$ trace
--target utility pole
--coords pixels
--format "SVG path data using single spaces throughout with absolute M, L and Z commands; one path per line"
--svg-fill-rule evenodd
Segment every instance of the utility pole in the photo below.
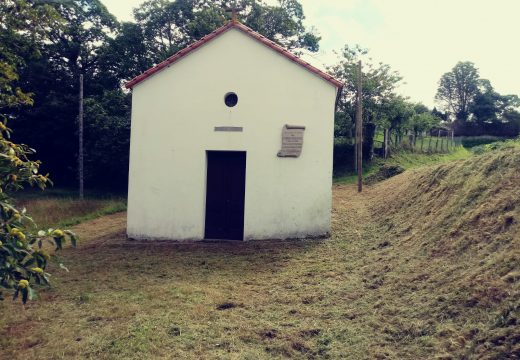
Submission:
M 362 141 L 363 137 L 362 130 L 362 64 L 360 59 L 358 66 L 357 92 L 356 101 L 356 159 L 358 182 L 358 192 L 362 192 L 363 181 L 362 180 Z
M 79 188 L 79 197 L 82 201 L 84 197 L 84 165 L 83 142 L 83 74 L 79 74 L 79 104 L 78 127 L 79 146 L 78 151 L 78 166 Z

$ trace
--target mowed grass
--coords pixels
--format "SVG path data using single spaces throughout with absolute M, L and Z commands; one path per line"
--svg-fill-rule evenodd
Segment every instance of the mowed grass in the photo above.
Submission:
M 11 359 L 183 359 L 270 359 L 285 358 L 308 359 L 408 359 L 513 358 L 520 355 L 519 335 L 520 225 L 520 148 L 507 150 L 407 172 L 357 193 L 353 185 L 336 185 L 333 192 L 332 237 L 325 240 L 183 244 L 134 242 L 125 240 L 125 213 L 114 214 L 80 224 L 74 228 L 81 236 L 80 247 L 64 249 L 61 256 L 70 273 L 52 266 L 54 288 L 40 291 L 41 298 L 25 306 L 9 301 L 0 302 L 0 346 L 2 358 Z

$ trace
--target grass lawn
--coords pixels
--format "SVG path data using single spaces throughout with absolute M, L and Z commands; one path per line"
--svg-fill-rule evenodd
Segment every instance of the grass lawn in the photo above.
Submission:
M 182 358 L 229 358 L 246 359 L 300 357 L 367 358 L 390 351 L 395 354 L 417 353 L 426 354 L 419 342 L 399 351 L 392 346 L 388 349 L 380 342 L 381 318 L 387 315 L 378 314 L 381 305 L 380 292 L 370 287 L 380 266 L 372 263 L 382 252 L 370 250 L 380 242 L 377 228 L 371 228 L 368 211 L 358 201 L 355 210 L 347 199 L 357 196 L 350 188 L 335 188 L 334 234 L 331 240 L 221 244 L 148 244 L 127 242 L 124 236 L 125 213 L 116 214 L 79 225 L 75 230 L 81 235 L 81 246 L 76 249 L 67 249 L 61 254 L 69 273 L 52 268 L 54 288 L 40 292 L 42 298 L 23 307 L 19 304 L 6 301 L 0 304 L 0 311 L 6 315 L 1 320 L 0 344 L 7 358 L 69 359 L 78 357 L 95 359 Z
M 95 196 L 88 196 L 83 200 L 79 200 L 76 194 L 71 191 L 56 189 L 52 188 L 43 192 L 33 189 L 24 193 L 15 194 L 17 201 L 17 205 L 21 208 L 25 207 L 39 229 L 46 229 L 52 227 L 59 227 L 66 228 L 101 216 L 115 213 L 126 210 L 126 199 L 118 196 L 105 197 Z

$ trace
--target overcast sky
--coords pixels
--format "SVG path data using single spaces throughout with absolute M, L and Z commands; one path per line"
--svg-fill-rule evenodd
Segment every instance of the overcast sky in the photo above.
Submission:
M 301 0 L 306 17 L 306 25 L 317 29 L 322 38 L 320 52 L 307 60 L 321 67 L 336 62 L 335 50 L 339 50 L 346 44 L 358 44 L 369 49 L 374 60 L 386 63 L 402 74 L 405 82 L 398 91 L 414 100 L 433 106 L 438 79 L 459 61 L 473 61 L 479 69 L 481 77 L 489 79 L 497 91 L 504 94 L 520 94 L 520 0 Z M 144 0 L 101 0 L 119 20 L 132 21 L 132 9 L 140 5 Z M 267 0 L 271 4 L 277 0 Z

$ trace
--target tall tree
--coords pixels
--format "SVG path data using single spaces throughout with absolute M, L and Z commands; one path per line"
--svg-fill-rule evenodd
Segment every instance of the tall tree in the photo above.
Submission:
M 389 65 L 375 62 L 368 56 L 368 51 L 358 46 L 348 46 L 343 47 L 339 63 L 329 69 L 334 76 L 343 82 L 344 87 L 336 116 L 335 134 L 351 137 L 355 115 L 355 109 L 356 83 L 358 71 L 357 65 L 359 60 L 363 60 L 363 72 L 362 76 L 363 92 L 363 123 L 365 127 L 364 139 L 366 146 L 363 151 L 365 160 L 369 160 L 373 151 L 372 146 L 377 126 L 387 127 L 389 123 L 388 103 L 394 96 L 395 90 L 402 78 L 397 72 L 392 70 Z
M 457 63 L 453 69 L 442 76 L 440 80 L 436 96 L 436 100 L 444 106 L 445 110 L 450 112 L 458 122 L 466 122 L 469 117 L 472 104 L 479 91 L 480 79 L 478 70 L 472 62 L 467 61 Z
M 515 95 L 502 95 L 495 91 L 489 80 L 482 79 L 480 89 L 475 97 L 470 110 L 476 122 L 481 124 L 498 122 L 502 121 L 503 114 L 507 112 L 514 111 L 520 107 L 520 99 Z
M 32 220 L 24 210 L 18 210 L 10 194 L 26 186 L 37 186 L 44 189 L 49 182 L 48 177 L 40 174 L 40 162 L 29 160 L 34 150 L 25 145 L 20 145 L 10 140 L 12 131 L 7 127 L 7 119 L 12 116 L 11 109 L 32 105 L 31 94 L 23 91 L 19 84 L 18 68 L 25 65 L 24 58 L 38 57 L 37 41 L 45 36 L 45 30 L 55 24 L 55 15 L 49 7 L 37 6 L 32 2 L 21 0 L 9 0 L 0 3 L 0 86 L 0 289 L 0 300 L 3 299 L 2 289 L 9 289 L 16 299 L 19 295 L 24 303 L 34 295 L 34 286 L 38 284 L 48 284 L 49 278 L 45 270 L 50 256 L 42 250 L 42 241 L 48 239 L 60 248 L 67 237 L 75 244 L 76 239 L 72 232 L 59 230 L 39 231 L 36 235 L 28 225 Z
M 19 85 L 19 68 L 24 66 L 28 60 L 37 59 L 40 55 L 38 44 L 42 43 L 45 39 L 48 29 L 54 26 L 59 26 L 57 15 L 48 5 L 37 5 L 26 0 L 3 0 L 0 4 L 0 108 L 11 108 L 19 106 L 33 104 L 30 96 L 22 91 Z
M 160 61 L 176 52 L 194 41 L 199 39 L 224 24 L 228 19 L 225 9 L 231 2 L 224 0 L 148 0 L 134 10 L 134 16 L 144 35 L 146 47 L 154 51 L 149 52 L 155 63 Z M 297 0 L 279 0 L 279 5 L 269 5 L 260 0 L 240 0 L 238 5 L 243 9 L 238 16 L 241 21 L 263 35 L 287 48 L 297 51 L 303 49 L 311 51 L 318 51 L 320 38 L 311 30 L 307 30 L 303 23 L 305 17 L 301 3 Z
M 40 150 L 40 155 L 49 171 L 58 173 L 56 177 L 59 183 L 69 183 L 75 178 L 77 146 L 74 135 L 77 131 L 76 122 L 78 111 L 77 103 L 79 88 L 79 76 L 83 73 L 85 80 L 85 97 L 102 90 L 105 85 L 98 78 L 100 71 L 100 54 L 108 39 L 116 29 L 117 24 L 114 18 L 99 0 L 34 0 L 30 3 L 49 8 L 59 17 L 59 24 L 49 28 L 45 39 L 37 44 L 41 57 L 29 60 L 26 67 L 21 68 L 20 75 L 26 89 L 34 94 L 34 107 L 20 111 L 18 120 L 14 125 L 17 138 L 24 142 L 29 142 Z M 60 139 L 51 143 L 46 142 L 48 138 Z M 58 168 L 67 170 L 57 172 Z M 120 86 L 117 82 L 112 86 Z

